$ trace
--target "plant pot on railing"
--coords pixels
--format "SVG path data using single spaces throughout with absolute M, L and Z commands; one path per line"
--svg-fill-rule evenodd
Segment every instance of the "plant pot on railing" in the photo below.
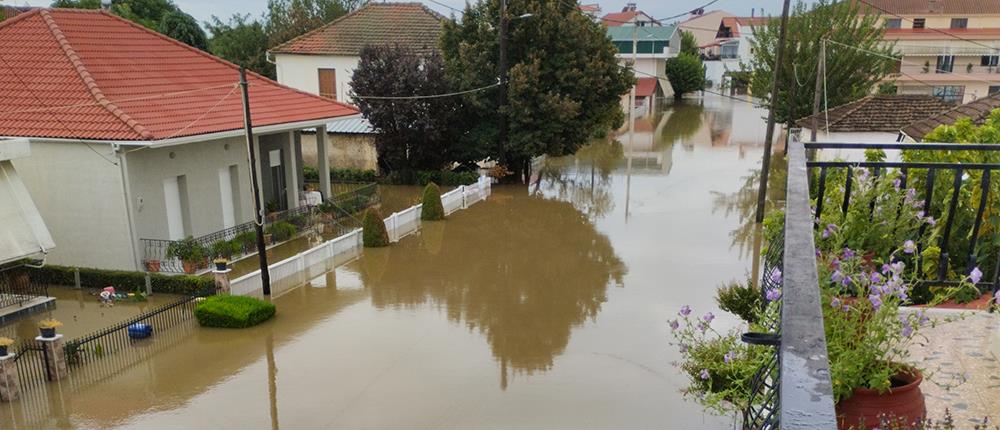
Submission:
M 154 272 L 152 273 L 160 272 L 161 266 L 161 261 L 156 259 L 146 260 L 145 265 L 148 272 Z
M 219 271 L 223 271 L 227 270 L 228 260 L 224 258 L 218 258 L 214 260 L 213 261 L 213 262 L 215 266 L 215 270 Z
M 9 354 L 8 347 L 14 343 L 13 339 L 5 337 L 0 337 L 0 357 L 4 357 Z
M 45 339 L 51 339 L 56 337 L 56 329 L 62 325 L 62 323 L 54 319 L 48 318 L 43 320 L 38 323 L 41 337 Z
M 919 387 L 922 381 L 922 374 L 915 369 L 907 373 L 903 373 L 892 379 L 892 386 L 887 393 L 880 393 L 875 390 L 863 388 L 855 388 L 851 397 L 841 400 L 836 406 L 838 424 L 840 428 L 867 429 L 879 428 L 881 421 L 888 420 L 909 424 L 921 421 L 926 415 L 924 396 Z
M 182 240 L 173 242 L 167 247 L 167 257 L 181 260 L 184 272 L 190 274 L 195 273 L 199 267 L 206 264 L 209 250 L 192 237 L 190 236 Z

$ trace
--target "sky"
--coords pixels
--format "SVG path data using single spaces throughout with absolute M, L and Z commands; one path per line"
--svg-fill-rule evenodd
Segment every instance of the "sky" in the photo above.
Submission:
M 267 0 L 173 0 L 181 9 L 195 17 L 199 22 L 208 21 L 214 14 L 224 20 L 234 14 L 250 14 L 256 17 L 263 13 Z M 778 15 L 781 11 L 781 0 L 719 0 L 705 10 L 722 9 L 740 15 L 750 15 L 753 8 L 756 16 L 765 15 Z M 662 17 L 676 15 L 704 5 L 708 0 L 635 0 L 639 9 L 654 17 Z M 599 3 L 604 13 L 620 11 L 628 1 L 625 0 L 583 0 L 583 3 Z M 0 0 L 0 4 L 47 6 L 52 0 Z M 416 0 L 424 3 L 431 8 L 447 16 L 453 13 L 451 9 L 428 0 Z M 434 0 L 460 10 L 464 5 L 466 0 Z M 416 1 L 414 0 L 398 0 L 402 1 Z

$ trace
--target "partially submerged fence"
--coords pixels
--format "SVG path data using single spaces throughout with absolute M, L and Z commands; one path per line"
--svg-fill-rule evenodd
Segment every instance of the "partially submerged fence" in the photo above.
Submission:
M 47 285 L 33 281 L 27 271 L 29 269 L 21 266 L 0 271 L 0 309 L 9 306 L 20 306 L 24 303 L 40 297 L 48 297 Z
M 363 250 L 362 229 L 357 229 L 294 256 L 268 266 L 272 296 L 278 296 L 300 285 L 360 256 Z M 446 215 L 461 209 L 465 209 L 478 202 L 486 199 L 491 194 L 491 183 L 488 177 L 481 177 L 476 184 L 461 186 L 441 196 Z M 419 230 L 422 205 L 416 205 L 400 212 L 395 212 L 384 220 L 390 240 L 395 243 L 402 238 Z M 263 292 L 260 269 L 230 281 L 230 294 L 262 296 Z

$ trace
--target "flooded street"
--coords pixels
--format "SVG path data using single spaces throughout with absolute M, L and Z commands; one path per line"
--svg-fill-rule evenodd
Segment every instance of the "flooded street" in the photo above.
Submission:
M 360 259 L 274 300 L 279 314 L 267 323 L 245 330 L 178 328 L 191 332 L 150 358 L 90 385 L 49 384 L 46 395 L 0 405 L 0 428 L 263 429 L 708 429 L 732 427 L 732 418 L 710 416 L 680 393 L 687 379 L 670 363 L 679 357 L 666 324 L 683 304 L 700 313 L 711 311 L 728 323 L 714 304 L 715 287 L 726 281 L 745 279 L 751 268 L 750 227 L 763 139 L 763 112 L 744 102 L 713 98 L 668 108 L 665 114 L 637 122 L 635 136 L 588 146 L 575 156 L 548 160 L 536 185 L 494 187 L 490 198 L 441 222 L 424 223 L 422 230 L 387 249 L 367 249 Z M 404 208 L 420 189 L 412 188 L 382 202 Z

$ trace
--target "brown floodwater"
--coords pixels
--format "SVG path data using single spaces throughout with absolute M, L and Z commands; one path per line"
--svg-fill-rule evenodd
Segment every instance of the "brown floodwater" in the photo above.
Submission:
M 721 99 L 672 107 L 651 120 L 641 120 L 634 137 L 590 145 L 575 156 L 549 160 L 536 185 L 494 187 L 492 197 L 441 222 L 425 223 L 421 232 L 385 249 L 366 250 L 363 257 L 274 300 L 279 312 L 273 320 L 246 330 L 205 329 L 188 324 L 158 334 L 156 353 L 136 362 L 110 358 L 98 377 L 54 383 L 25 400 L 0 405 L 0 428 L 269 429 L 694 429 L 731 428 L 733 418 L 711 416 L 680 392 L 687 380 L 670 362 L 679 358 L 666 325 L 683 304 L 720 315 L 720 325 L 734 324 L 715 308 L 713 294 L 720 283 L 745 277 L 751 268 L 750 225 L 761 147 L 761 112 L 743 103 Z

